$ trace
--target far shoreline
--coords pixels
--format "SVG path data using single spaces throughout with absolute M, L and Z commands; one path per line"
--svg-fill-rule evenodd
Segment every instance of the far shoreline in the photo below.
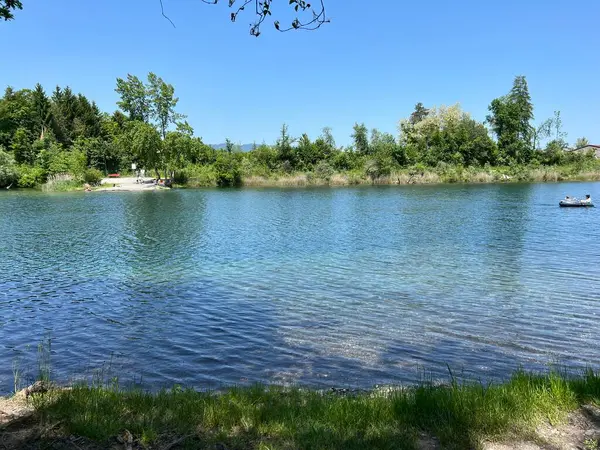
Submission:
M 429 186 L 523 184 L 542 183 L 569 183 L 600 182 L 600 170 L 579 170 L 566 166 L 547 167 L 483 168 L 466 168 L 458 167 L 448 171 L 439 171 L 428 169 L 416 173 L 410 169 L 371 179 L 365 175 L 351 172 L 334 174 L 326 178 L 319 178 L 310 172 L 287 174 L 274 174 L 270 176 L 242 176 L 240 182 L 234 185 L 220 187 L 216 180 L 191 178 L 184 180 L 176 180 L 172 187 L 161 186 L 152 183 L 153 178 L 146 178 L 144 183 L 138 182 L 136 177 L 128 175 L 118 178 L 103 178 L 98 185 L 86 187 L 83 182 L 79 183 L 74 182 L 45 184 L 29 188 L 14 187 L 9 190 L 22 192 L 35 191 L 48 193 L 69 192 L 145 192 L 177 190 L 208 189 L 290 189 L 395 186 Z
M 226 186 L 227 188 L 242 189 L 284 189 L 362 187 L 387 186 L 428 186 L 473 185 L 521 184 L 539 183 L 584 182 L 600 182 L 600 171 L 584 171 L 573 174 L 561 174 L 559 170 L 550 170 L 536 169 L 529 171 L 520 176 L 510 175 L 501 172 L 491 171 L 482 171 L 466 171 L 458 176 L 449 176 L 432 171 L 425 171 L 419 174 L 411 174 L 407 172 L 401 172 L 374 179 L 359 177 L 351 173 L 337 173 L 327 179 L 314 177 L 312 173 L 304 173 L 285 175 L 277 175 L 273 177 L 255 176 L 242 177 L 240 184 L 235 186 Z M 142 192 L 158 190 L 169 190 L 169 188 L 157 186 L 142 188 L 139 184 L 125 183 L 120 183 L 115 179 L 109 183 L 116 185 L 116 187 L 104 187 L 105 182 L 93 191 L 106 192 L 116 191 L 125 192 Z M 190 179 L 185 183 L 175 183 L 172 189 L 219 189 L 225 187 L 214 183 L 206 183 L 199 180 Z

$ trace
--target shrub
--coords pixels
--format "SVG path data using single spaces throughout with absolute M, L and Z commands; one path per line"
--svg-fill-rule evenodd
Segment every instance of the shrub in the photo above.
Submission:
M 242 172 L 244 178 L 254 175 L 257 171 L 257 169 L 254 163 L 249 158 L 245 157 L 241 160 L 241 164 L 240 168 Z M 266 166 L 262 168 L 266 171 Z
M 179 185 L 187 184 L 189 177 L 188 171 L 186 169 L 183 169 L 179 170 L 175 170 L 173 180 L 175 184 L 181 184 Z
M 44 183 L 46 178 L 46 173 L 44 169 L 40 167 L 34 167 L 22 165 L 19 170 L 18 186 L 24 188 L 32 188 L 36 186 Z
M 67 174 L 61 174 L 49 176 L 47 182 L 42 186 L 42 190 L 46 192 L 65 192 L 74 190 L 80 187 L 81 183 L 74 179 L 71 175 Z
M 220 153 L 214 165 L 218 186 L 224 187 L 231 186 L 239 186 L 242 180 L 240 164 L 234 156 L 228 154 Z
M 187 185 L 191 187 L 212 187 L 217 186 L 217 179 L 215 170 L 214 166 L 210 165 L 191 165 L 186 167 L 183 171 L 187 177 Z
M 278 157 L 277 150 L 269 146 L 263 144 L 255 149 L 248 153 L 248 158 L 252 160 L 255 166 L 264 167 L 266 171 L 271 172 L 277 169 L 278 163 Z
M 49 149 L 41 152 L 40 159 L 49 176 L 63 174 L 68 174 L 72 175 L 76 178 L 83 180 L 84 175 L 86 168 L 87 158 L 84 152 L 79 150 L 65 151 L 60 145 L 52 144 Z
M 314 172 L 317 177 L 325 180 L 329 181 L 335 172 L 333 167 L 326 161 L 323 160 L 319 162 L 315 168 Z
M 280 164 L 281 171 L 287 174 L 291 173 L 293 169 L 293 165 L 289 160 L 285 160 Z
M 347 152 L 342 151 L 335 154 L 332 159 L 332 163 L 335 169 L 341 171 L 345 171 L 351 169 L 351 162 Z
M 90 168 L 86 170 L 85 171 L 83 177 L 84 181 L 92 185 L 95 185 L 100 183 L 103 177 L 103 173 L 99 170 L 94 168 Z
M 27 163 L 31 164 L 35 159 L 35 154 L 33 150 L 31 133 L 26 129 L 21 127 L 17 129 L 13 136 L 11 148 L 15 159 L 18 163 Z
M 458 183 L 466 181 L 463 167 L 459 165 L 447 165 L 441 174 L 441 178 L 443 182 L 450 183 Z
M 364 179 L 363 174 L 359 171 L 355 171 L 348 172 L 348 184 L 353 185 L 357 185 L 362 184 L 362 183 Z
M 366 161 L 365 166 L 365 173 L 371 180 L 373 182 L 379 178 L 385 176 L 389 176 L 391 172 L 393 165 L 393 161 L 391 157 L 385 155 L 377 154 L 372 158 Z

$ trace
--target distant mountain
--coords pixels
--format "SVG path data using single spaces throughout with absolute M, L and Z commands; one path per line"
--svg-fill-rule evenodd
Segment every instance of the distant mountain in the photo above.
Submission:
M 252 150 L 254 144 L 245 144 L 241 145 L 235 144 L 234 145 L 237 151 L 237 149 L 241 149 L 242 152 L 247 152 L 251 150 Z M 218 150 L 227 148 L 226 147 L 226 143 L 223 143 L 219 144 L 208 144 L 213 148 Z

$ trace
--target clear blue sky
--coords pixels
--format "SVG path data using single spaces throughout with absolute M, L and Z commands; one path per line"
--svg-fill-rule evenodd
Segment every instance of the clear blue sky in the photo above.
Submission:
M 227 137 L 238 143 L 274 142 L 283 121 L 289 125 L 292 136 L 306 132 L 314 139 L 324 126 L 331 126 L 338 144 L 349 144 L 352 125 L 357 121 L 397 135 L 397 120 L 409 115 L 415 103 L 422 102 L 427 106 L 459 103 L 477 119 L 484 120 L 490 100 L 509 91 L 514 75 L 527 76 L 538 123 L 560 109 L 569 143 L 581 135 L 600 145 L 600 0 L 506 0 L 486 3 L 480 0 L 373 0 L 369 1 L 325 0 L 332 22 L 316 32 L 277 33 L 269 22 L 258 39 L 247 34 L 252 11 L 240 16 L 237 24 L 231 24 L 226 0 L 213 7 L 198 0 L 164 0 L 165 9 L 178 28 L 174 28 L 161 16 L 159 0 L 90 1 L 86 0 L 23 0 L 24 10 L 16 13 L 16 21 L 0 24 L 0 38 L 3 45 L 0 66 L 0 85 L 31 89 L 39 81 L 49 93 L 55 85 L 68 86 L 96 101 L 102 110 L 113 111 L 116 107 L 115 79 L 131 73 L 144 77 L 151 70 L 173 85 L 180 99 L 179 111 L 186 114 L 196 133 L 208 143 L 220 143 Z M 288 1 L 277 0 L 275 12 L 281 10 Z

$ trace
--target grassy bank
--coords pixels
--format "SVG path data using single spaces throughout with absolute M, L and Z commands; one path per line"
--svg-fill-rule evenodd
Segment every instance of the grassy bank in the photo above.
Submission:
M 541 375 L 518 372 L 507 382 L 493 385 L 451 383 L 441 386 L 428 383 L 403 389 L 391 389 L 360 393 L 321 392 L 296 388 L 270 387 L 231 388 L 219 393 L 209 393 L 178 389 L 152 394 L 136 390 L 121 390 L 116 387 L 77 387 L 34 396 L 34 403 L 38 414 L 46 424 L 60 424 L 62 433 L 88 438 L 106 445 L 117 436 L 129 433 L 143 446 L 151 448 L 168 448 L 169 443 L 177 442 L 183 448 L 260 449 L 413 449 L 425 435 L 429 441 L 437 441 L 447 448 L 467 449 L 479 447 L 484 440 L 511 439 L 531 436 L 538 425 L 545 423 L 558 424 L 581 405 L 600 402 L 600 374 L 589 372 L 573 378 L 554 373 Z
M 46 183 L 42 184 L 40 187 L 43 192 L 70 192 L 84 190 L 83 182 L 69 175 L 59 175 L 55 176 L 49 177 Z
M 321 186 L 384 185 L 434 184 L 447 183 L 469 183 L 473 184 L 507 182 L 548 182 L 571 181 L 600 181 L 600 161 L 591 161 L 584 164 L 577 164 L 553 166 L 467 167 L 442 164 L 434 167 L 415 166 L 393 171 L 385 175 L 371 176 L 364 171 L 335 172 L 326 176 L 311 172 L 303 172 L 285 173 L 275 172 L 267 174 L 243 173 L 241 177 L 241 185 L 247 187 L 296 187 Z M 214 187 L 218 185 L 218 176 L 208 167 L 204 167 L 185 180 L 184 187 Z
M 269 176 L 250 175 L 242 177 L 242 185 L 249 187 L 294 187 L 317 186 L 345 186 L 374 184 L 379 185 L 435 184 L 446 183 L 464 183 L 479 184 L 483 183 L 532 182 L 585 181 L 600 181 L 600 164 L 595 164 L 584 167 L 571 166 L 503 167 L 484 168 L 451 166 L 444 166 L 433 168 L 409 168 L 378 177 L 370 177 L 363 173 L 357 172 L 336 173 L 326 178 L 318 177 L 309 172 L 301 172 L 290 174 L 273 174 Z M 196 187 L 203 184 L 195 182 Z
M 600 161 L 589 160 L 574 164 L 550 166 L 535 165 L 530 166 L 480 167 L 467 167 L 440 163 L 437 167 L 413 166 L 393 171 L 385 175 L 373 176 L 364 171 L 334 172 L 326 175 L 316 172 L 301 172 L 287 173 L 274 171 L 269 173 L 257 174 L 251 171 L 241 173 L 238 183 L 244 187 L 283 187 L 338 186 L 369 185 L 408 185 L 456 183 L 478 184 L 487 183 L 533 182 L 588 181 L 600 181 Z M 221 179 L 213 166 L 190 166 L 179 180 L 176 174 L 175 187 L 183 188 L 218 187 Z M 33 184 L 29 186 L 47 192 L 60 192 L 83 191 L 86 180 L 67 174 L 50 176 L 45 183 Z M 89 182 L 96 185 L 98 180 L 94 179 Z M 116 178 L 114 182 L 118 184 L 120 179 Z

